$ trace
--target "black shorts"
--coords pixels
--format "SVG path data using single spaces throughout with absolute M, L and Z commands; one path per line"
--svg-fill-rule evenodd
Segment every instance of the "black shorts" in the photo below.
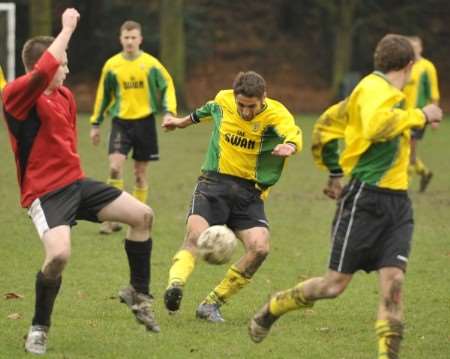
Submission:
M 209 172 L 205 172 L 199 179 L 193 195 L 188 215 L 189 216 L 194 214 L 202 216 L 210 225 L 221 225 L 225 224 L 230 228 L 234 230 L 242 230 L 257 227 L 264 227 L 268 228 L 268 222 L 264 210 L 264 203 L 260 197 L 261 191 L 255 187 L 255 182 L 237 177 Z
M 120 196 L 122 192 L 116 188 L 95 180 L 85 178 L 62 188 L 48 193 L 33 201 L 28 210 L 28 214 L 32 219 L 38 231 L 40 238 L 49 229 L 62 225 L 67 225 L 71 226 L 76 225 L 76 220 L 87 220 L 93 222 L 99 222 L 97 215 L 100 210 Z
M 109 140 L 108 154 L 119 153 L 127 156 L 131 149 L 133 149 L 132 158 L 137 161 L 151 161 L 159 159 L 159 154 L 157 138 L 156 122 L 154 116 L 152 115 L 145 118 L 137 120 L 125 120 L 118 118 L 113 118 L 112 123 L 111 132 Z
M 425 133 L 426 126 L 422 128 L 412 128 L 411 131 L 411 138 L 418 140 L 420 140 L 424 137 Z
M 352 180 L 344 189 L 338 204 L 332 228 L 332 247 L 329 268 L 338 272 L 351 274 L 361 269 L 368 272 L 385 267 L 398 267 L 405 271 L 409 256 L 414 223 L 411 203 L 406 191 L 399 191 L 383 189 Z

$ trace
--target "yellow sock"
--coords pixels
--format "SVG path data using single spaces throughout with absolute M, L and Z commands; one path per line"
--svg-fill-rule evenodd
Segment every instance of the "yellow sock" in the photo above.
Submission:
M 269 312 L 275 316 L 280 316 L 285 313 L 296 309 L 308 307 L 312 307 L 314 303 L 308 301 L 304 298 L 303 289 L 303 283 L 301 283 L 296 286 L 292 288 L 278 293 L 270 300 L 269 305 Z
M 403 325 L 400 321 L 377 320 L 375 324 L 375 328 L 378 339 L 378 359 L 398 359 L 399 355 L 400 343 L 402 339 L 403 329 Z
M 423 176 L 423 175 L 427 175 L 429 172 L 429 170 L 422 161 L 418 158 L 416 158 L 416 161 L 414 165 L 414 169 L 417 174 Z
M 148 187 L 139 187 L 135 186 L 132 194 L 134 197 L 143 203 L 146 203 L 148 198 Z
M 118 179 L 108 178 L 106 183 L 120 190 L 123 190 L 124 186 L 124 182 L 123 179 Z
M 184 285 L 192 272 L 194 268 L 195 264 L 195 258 L 192 253 L 186 250 L 181 250 L 177 252 L 172 261 L 173 263 L 169 271 L 169 280 L 168 284 L 169 288 L 175 282 L 179 284 Z
M 205 299 L 204 302 L 209 304 L 215 303 L 221 305 L 225 303 L 231 296 L 235 294 L 250 282 L 250 279 L 244 276 L 235 266 L 231 266 L 227 272 L 224 279 L 211 291 Z

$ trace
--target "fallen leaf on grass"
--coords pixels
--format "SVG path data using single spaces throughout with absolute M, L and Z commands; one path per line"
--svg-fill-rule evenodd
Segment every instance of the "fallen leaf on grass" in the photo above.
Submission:
M 9 319 L 14 320 L 18 320 L 22 318 L 22 315 L 19 313 L 13 313 L 11 314 L 10 314 L 6 317 Z
M 7 300 L 12 299 L 23 299 L 24 297 L 24 295 L 14 292 L 9 292 L 4 294 L 4 298 Z

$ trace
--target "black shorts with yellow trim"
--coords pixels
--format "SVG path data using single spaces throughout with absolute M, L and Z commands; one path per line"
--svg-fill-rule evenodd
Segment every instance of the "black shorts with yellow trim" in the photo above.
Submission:
M 269 224 L 264 211 L 264 203 L 261 198 L 261 190 L 256 187 L 256 182 L 229 175 L 221 174 L 214 172 L 204 172 L 199 178 L 193 194 L 188 216 L 193 215 L 198 215 L 202 217 L 211 225 L 225 225 L 234 230 L 243 230 L 255 227 L 264 227 L 268 228 Z
M 85 220 L 93 222 L 99 222 L 97 215 L 99 211 L 120 196 L 122 191 L 116 188 L 101 182 L 87 178 L 76 181 L 64 187 L 48 193 L 34 200 L 28 209 L 28 213 L 35 225 L 40 237 L 49 229 L 62 225 L 75 226 L 78 220 Z
M 159 152 L 155 117 L 152 115 L 141 119 L 133 120 L 126 120 L 118 118 L 113 118 L 109 140 L 108 154 L 119 153 L 128 156 L 129 152 L 133 149 L 132 158 L 137 161 L 153 161 L 159 159 Z
M 406 270 L 411 244 L 414 224 L 413 219 L 413 212 L 411 202 L 406 191 L 391 190 L 369 185 L 353 179 L 344 189 L 338 202 L 332 228 L 332 247 L 329 265 L 330 269 L 338 272 L 351 274 L 359 270 L 369 272 L 385 267 L 397 267 Z

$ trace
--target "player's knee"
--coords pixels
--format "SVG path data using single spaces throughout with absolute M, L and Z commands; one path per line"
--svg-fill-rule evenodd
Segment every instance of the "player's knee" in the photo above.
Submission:
M 152 209 L 148 206 L 144 206 L 141 216 L 141 227 L 144 228 L 151 228 L 154 220 L 154 213 Z
M 70 257 L 70 251 L 68 250 L 61 250 L 61 251 L 54 255 L 52 257 L 47 263 L 45 266 L 43 271 L 45 276 L 49 278 L 55 279 L 59 277 L 62 273 Z
M 120 179 L 121 171 L 119 167 L 113 164 L 111 164 L 110 167 L 110 177 L 113 179 Z
M 185 238 L 184 245 L 184 247 L 188 248 L 192 248 L 197 246 L 197 243 L 198 239 L 203 231 L 202 229 L 193 228 L 189 228 L 187 231 Z
M 336 298 L 342 294 L 345 290 L 347 286 L 347 282 L 339 280 L 333 280 L 331 281 L 325 281 L 324 284 L 324 291 L 327 298 Z

